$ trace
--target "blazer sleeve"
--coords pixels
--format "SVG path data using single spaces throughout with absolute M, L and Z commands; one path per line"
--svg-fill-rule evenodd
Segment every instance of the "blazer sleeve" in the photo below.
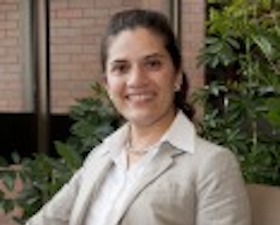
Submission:
M 26 225 L 68 225 L 69 218 L 72 210 L 72 207 L 75 201 L 77 195 L 80 179 L 82 169 L 79 169 L 74 175 L 69 182 L 65 184 L 61 190 L 38 212 L 26 222 Z
M 200 165 L 197 184 L 198 186 L 198 201 L 196 223 L 198 225 L 251 225 L 251 217 L 248 198 L 245 186 L 236 157 L 228 150 L 224 149 L 220 149 L 217 151 L 212 151 L 209 156 L 205 157 Z

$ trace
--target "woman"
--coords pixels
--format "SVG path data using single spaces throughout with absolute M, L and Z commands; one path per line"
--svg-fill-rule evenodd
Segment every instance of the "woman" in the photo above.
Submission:
M 104 73 L 104 84 L 114 105 L 127 121 L 125 125 L 111 135 L 100 145 L 90 153 L 83 166 L 52 200 L 26 223 L 30 225 L 136 225 L 249 225 L 250 221 L 248 201 L 239 167 L 233 154 L 229 151 L 206 141 L 197 136 L 193 125 L 190 121 L 193 111 L 184 103 L 187 86 L 186 79 L 182 71 L 181 56 L 177 43 L 165 17 L 157 12 L 142 10 L 129 10 L 118 13 L 112 17 L 102 44 L 101 54 L 102 66 Z

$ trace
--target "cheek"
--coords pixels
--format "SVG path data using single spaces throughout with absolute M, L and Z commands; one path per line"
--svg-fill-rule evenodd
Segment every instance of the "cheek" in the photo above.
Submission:
M 174 92 L 175 84 L 175 79 L 176 81 L 175 75 L 171 74 L 165 74 L 165 76 L 161 76 L 163 77 L 159 80 L 157 82 L 161 88 L 165 90 L 162 90 L 166 92 L 166 94 Z
M 122 82 L 117 81 L 119 80 L 114 79 L 110 78 L 112 79 L 107 79 L 106 88 L 109 95 L 109 96 L 113 97 L 114 96 L 120 95 L 122 92 L 123 86 Z

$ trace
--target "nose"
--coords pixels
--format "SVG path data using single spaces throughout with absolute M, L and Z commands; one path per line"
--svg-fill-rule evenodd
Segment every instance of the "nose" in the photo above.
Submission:
M 140 67 L 142 66 L 136 65 L 131 69 L 129 76 L 128 82 L 127 82 L 130 87 L 139 87 L 146 86 L 148 83 L 148 78 L 146 73 L 143 68 Z

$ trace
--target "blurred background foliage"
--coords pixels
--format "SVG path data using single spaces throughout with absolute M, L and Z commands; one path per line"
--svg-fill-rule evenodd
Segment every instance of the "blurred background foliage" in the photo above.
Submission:
M 198 124 L 198 130 L 200 135 L 216 143 L 226 146 L 238 156 L 245 179 L 250 183 L 263 183 L 273 185 L 280 185 L 280 28 L 280 2 L 269 0 L 208 0 L 207 36 L 205 40 L 205 46 L 202 50 L 199 58 L 200 64 L 206 66 L 206 85 L 192 96 L 192 100 L 197 104 L 201 104 L 204 109 L 204 116 Z M 34 154 L 34 157 L 21 159 L 17 153 L 12 154 L 13 163 L 21 165 L 15 169 L 8 164 L 6 160 L 0 157 L 0 177 L 7 190 L 14 190 L 16 180 L 19 176 L 23 183 L 23 189 L 15 198 L 7 198 L 0 189 L 0 208 L 8 212 L 18 205 L 24 209 L 23 217 L 15 219 L 22 223 L 50 199 L 81 165 L 84 158 L 90 150 L 100 143 L 103 138 L 112 132 L 123 123 L 123 119 L 118 115 L 112 106 L 103 88 L 97 83 L 92 86 L 92 96 L 78 100 L 76 105 L 71 108 L 70 115 L 74 122 L 71 128 L 71 134 L 65 143 L 59 141 L 55 143 L 58 157 L 52 157 L 45 154 Z
M 15 207 L 19 206 L 24 209 L 23 217 L 15 218 L 20 223 L 24 224 L 24 221 L 32 215 L 48 201 L 74 173 L 81 165 L 83 160 L 89 152 L 107 136 L 119 127 L 123 121 L 110 102 L 103 87 L 98 83 L 92 84 L 92 95 L 88 97 L 77 100 L 77 104 L 72 107 L 70 111 L 70 116 L 74 121 L 70 129 L 70 135 L 66 142 L 56 141 L 55 144 L 57 157 L 36 153 L 30 158 L 25 158 L 21 159 L 17 153 L 12 153 L 13 164 L 21 164 L 20 168 L 14 169 L 14 167 L 10 167 L 6 159 L 0 157 L 0 177 L 6 189 L 10 191 L 14 190 L 17 177 L 20 177 L 23 183 L 23 190 L 14 198 L 5 198 L 4 190 L 0 190 L 0 208 L 7 212 L 12 211 Z
M 205 43 L 205 48 L 201 50 L 200 63 L 206 66 L 207 76 L 207 85 L 194 95 L 194 100 L 203 104 L 205 111 L 204 119 L 199 125 L 200 134 L 210 140 L 228 147 L 238 155 L 245 178 L 249 182 L 273 184 L 280 185 L 280 2 L 269 0 L 251 0 L 217 1 L 211 0 L 208 5 L 207 36 Z

